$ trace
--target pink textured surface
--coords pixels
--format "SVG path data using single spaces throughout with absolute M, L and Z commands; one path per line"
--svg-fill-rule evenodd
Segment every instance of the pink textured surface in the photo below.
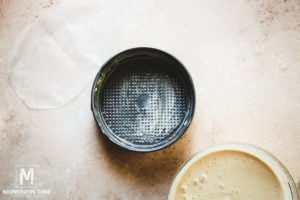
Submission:
M 46 188 L 52 190 L 49 199 L 165 199 L 174 176 L 179 167 L 196 152 L 211 145 L 229 141 L 250 143 L 268 150 L 286 166 L 299 186 L 300 182 L 300 37 L 300 1 L 296 0 L 278 1 L 272 0 L 250 1 L 246 0 L 229 2 L 220 0 L 206 1 L 125 1 L 84 1 L 52 0 L 48 1 L 42 0 L 32 1 L 0 0 L 0 190 L 9 188 L 14 180 L 12 176 L 16 165 L 37 165 L 46 172 L 41 179 Z M 112 13 L 118 23 L 110 26 L 118 26 L 117 43 L 115 49 L 103 56 L 103 62 L 118 51 L 137 46 L 149 46 L 162 49 L 172 54 L 182 61 L 193 77 L 197 96 L 197 103 L 194 119 L 190 127 L 183 137 L 173 145 L 161 151 L 145 154 L 126 151 L 112 144 L 102 136 L 97 128 L 90 109 L 90 94 L 92 79 L 85 85 L 79 94 L 62 106 L 52 109 L 31 109 L 20 99 L 11 85 L 9 75 L 12 69 L 11 60 L 15 44 L 23 30 L 35 23 L 44 12 L 50 14 L 60 9 L 70 13 L 80 10 L 82 4 Z M 102 43 L 109 45 L 115 41 L 106 40 Z M 0 193 L 0 198 L 9 198 Z M 88 13 L 89 9 L 82 11 Z

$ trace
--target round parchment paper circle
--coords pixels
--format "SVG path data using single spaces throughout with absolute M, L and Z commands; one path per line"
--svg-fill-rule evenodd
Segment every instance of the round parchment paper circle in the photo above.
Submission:
M 120 33 L 118 24 L 114 14 L 104 9 L 90 5 L 78 5 L 65 8 L 59 9 L 43 14 L 38 21 L 21 33 L 14 49 L 13 54 L 9 77 L 10 83 L 17 96 L 30 108 L 35 109 L 48 109 L 60 107 L 73 100 L 92 79 L 99 68 L 103 64 L 103 60 L 114 52 L 115 52 L 118 46 L 119 33 Z

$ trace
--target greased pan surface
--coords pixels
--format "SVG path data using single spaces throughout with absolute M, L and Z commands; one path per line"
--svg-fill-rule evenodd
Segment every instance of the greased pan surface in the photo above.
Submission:
M 176 141 L 185 131 L 189 125 L 193 116 L 195 105 L 195 96 L 194 87 L 190 76 L 182 64 L 172 56 L 164 52 L 157 49 L 140 47 L 142 48 L 135 48 L 124 51 L 111 58 L 100 70 L 95 79 L 92 90 L 92 110 L 95 118 L 102 132 L 112 141 L 118 145 L 130 150 L 143 152 L 154 151 L 165 147 Z

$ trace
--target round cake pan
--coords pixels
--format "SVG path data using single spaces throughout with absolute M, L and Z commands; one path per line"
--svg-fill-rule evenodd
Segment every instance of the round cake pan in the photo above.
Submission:
M 120 146 L 129 150 L 144 152 L 159 150 L 175 142 L 187 129 L 192 119 L 195 107 L 195 93 L 193 83 L 189 74 L 183 65 L 175 58 L 169 54 L 160 50 L 152 48 L 140 47 L 126 50 L 112 57 L 99 71 L 94 81 L 92 89 L 92 109 L 95 119 L 103 134 L 107 136 L 111 141 Z

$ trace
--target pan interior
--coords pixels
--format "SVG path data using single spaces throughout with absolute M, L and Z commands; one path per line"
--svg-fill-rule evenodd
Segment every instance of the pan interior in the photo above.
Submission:
M 146 145 L 159 143 L 172 136 L 176 130 L 183 122 L 188 111 L 187 85 L 179 70 L 165 62 L 161 62 L 154 59 L 146 58 L 132 60 L 118 65 L 105 81 L 99 98 L 101 103 L 100 108 L 104 122 L 109 131 L 116 135 L 119 139 L 135 145 Z

